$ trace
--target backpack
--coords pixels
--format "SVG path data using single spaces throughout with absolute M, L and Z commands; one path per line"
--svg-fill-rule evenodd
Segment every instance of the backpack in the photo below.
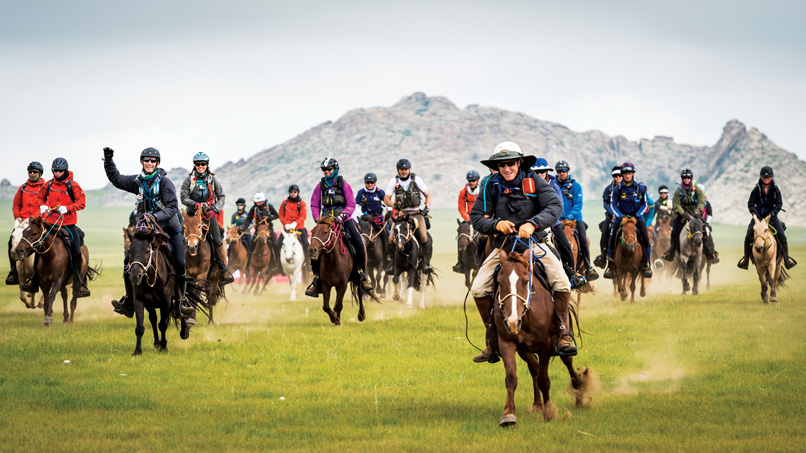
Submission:
M 61 193 L 67 193 L 73 203 L 76 201 L 73 191 L 72 187 L 71 180 L 66 180 L 64 183 L 67 189 L 67 192 L 55 191 Z M 53 183 L 53 178 L 48 182 L 47 189 L 45 198 L 47 199 L 47 195 L 50 191 Z M 27 181 L 23 186 L 23 190 L 27 185 Z

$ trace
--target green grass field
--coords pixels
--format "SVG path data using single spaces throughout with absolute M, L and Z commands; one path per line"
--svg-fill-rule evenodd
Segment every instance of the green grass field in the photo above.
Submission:
M 357 307 L 347 301 L 342 328 L 332 327 L 318 300 L 307 298 L 289 303 L 287 286 L 273 285 L 264 297 L 243 296 L 230 290 L 229 302 L 219 306 L 216 326 L 198 325 L 188 341 L 180 341 L 177 329 L 168 330 L 169 353 L 161 354 L 146 346 L 143 356 L 133 358 L 135 321 L 114 314 L 108 301 L 123 294 L 121 227 L 127 221 L 127 208 L 82 211 L 79 224 L 87 233 L 92 263 L 103 261 L 103 276 L 91 285 L 92 297 L 80 300 L 74 325 L 60 324 L 61 303 L 56 303 L 54 326 L 44 330 L 42 310 L 26 310 L 13 287 L 0 287 L 0 451 L 64 450 L 322 450 L 326 451 L 393 450 L 518 450 L 527 451 L 670 450 L 801 451 L 806 449 L 806 404 L 802 377 L 806 364 L 806 309 L 801 291 L 806 290 L 806 230 L 791 228 L 792 255 L 803 258 L 777 304 L 761 305 L 756 272 L 736 269 L 744 227 L 717 226 L 715 236 L 724 261 L 713 268 L 711 289 L 696 297 L 680 295 L 680 282 L 651 282 L 648 295 L 632 306 L 613 297 L 610 281 L 596 281 L 597 293 L 582 300 L 581 323 L 586 333 L 576 364 L 592 367 L 601 381 L 591 409 L 576 409 L 567 392 L 568 376 L 559 360 L 551 365 L 552 400 L 559 410 L 558 420 L 548 423 L 527 411 L 534 394 L 525 364 L 519 361 L 520 384 L 516 396 L 518 424 L 508 430 L 497 427 L 505 397 L 503 364 L 475 364 L 470 360 L 476 352 L 465 340 L 462 276 L 449 272 L 455 258 L 455 212 L 435 211 L 436 267 L 442 272 L 435 291 L 427 292 L 427 310 L 408 310 L 390 299 L 368 305 L 368 320 L 356 322 Z M 483 342 L 482 326 L 471 300 L 467 310 L 472 341 Z M 600 212 L 593 210 L 587 215 L 592 243 L 599 238 L 593 231 Z M 10 214 L 0 221 L 1 231 L 11 231 Z M 153 342 L 148 328 L 143 346 Z M 0 271 L 4 277 L 9 265 L 3 260 Z

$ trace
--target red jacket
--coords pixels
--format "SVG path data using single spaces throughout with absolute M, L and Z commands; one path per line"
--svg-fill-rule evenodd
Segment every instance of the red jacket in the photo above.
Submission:
M 28 181 L 19 188 L 13 200 L 12 209 L 13 207 L 13 214 L 15 219 L 20 218 L 24 219 L 40 216 L 38 196 L 44 181 L 41 177 L 36 183 Z
M 280 222 L 282 223 L 283 227 L 287 224 L 294 222 L 298 223 L 296 229 L 300 229 L 305 228 L 305 221 L 307 217 L 307 206 L 305 202 L 300 199 L 299 204 L 296 202 L 291 202 L 286 198 L 281 204 L 278 213 Z
M 74 225 L 77 221 L 77 211 L 84 209 L 86 200 L 84 192 L 77 182 L 73 181 L 73 175 L 72 171 L 68 171 L 68 175 L 65 181 L 71 181 L 71 184 L 75 201 L 73 202 L 67 192 L 67 188 L 64 182 L 52 179 L 52 184 L 50 190 L 48 190 L 49 181 L 45 181 L 39 193 L 38 200 L 40 205 L 47 205 L 50 209 L 62 206 L 66 206 L 68 211 L 62 218 L 59 224 L 66 225 Z M 57 221 L 60 214 L 55 210 L 43 216 L 43 220 L 52 223 Z
M 477 197 L 479 189 L 478 185 L 476 189 L 477 194 L 471 194 L 469 191 L 469 187 L 467 183 L 461 191 L 458 198 L 458 209 L 461 216 L 466 222 L 470 220 L 469 214 Z

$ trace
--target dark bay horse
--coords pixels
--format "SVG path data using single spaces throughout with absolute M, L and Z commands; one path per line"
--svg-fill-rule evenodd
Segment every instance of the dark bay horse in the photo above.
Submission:
M 221 274 L 220 269 L 217 265 L 213 265 L 213 246 L 208 238 L 209 230 L 209 225 L 203 216 L 203 210 L 199 209 L 191 217 L 186 211 L 182 210 L 184 220 L 182 226 L 185 244 L 186 266 L 187 277 L 193 279 L 207 280 L 209 291 L 206 295 L 206 306 L 208 310 L 208 325 L 214 323 L 214 307 L 221 298 L 225 297 L 225 289 L 221 284 Z M 214 217 L 211 221 L 217 221 Z
M 626 217 L 625 215 L 622 219 L 618 241 L 614 250 L 614 260 L 615 272 L 614 285 L 616 285 L 622 301 L 626 300 L 627 294 L 626 288 L 628 281 L 630 286 L 631 303 L 634 303 L 634 299 L 636 286 L 636 278 L 641 278 L 641 284 L 640 297 L 646 296 L 646 287 L 644 279 L 640 277 L 641 269 L 640 269 L 643 257 L 643 248 L 639 242 L 635 217 Z
M 18 261 L 24 260 L 28 255 L 35 253 L 39 255 L 36 272 L 39 278 L 40 287 L 43 292 L 44 326 L 48 328 L 53 321 L 53 304 L 58 293 L 62 296 L 64 308 L 63 323 L 73 323 L 78 300 L 75 296 L 71 296 L 70 307 L 68 317 L 68 286 L 72 286 L 73 273 L 70 261 L 70 252 L 64 242 L 63 238 L 59 236 L 60 225 L 47 223 L 40 217 L 30 219 L 29 225 L 22 233 L 22 237 L 13 252 Z M 89 254 L 86 245 L 81 245 L 82 256 L 81 277 L 92 281 L 100 275 L 100 270 L 88 266 Z
M 395 246 L 393 259 L 394 269 L 393 281 L 394 285 L 393 300 L 403 300 L 403 289 L 400 283 L 400 277 L 405 271 L 407 278 L 406 308 L 413 308 L 413 290 L 420 291 L 420 308 L 425 309 L 425 289 L 430 283 L 433 287 L 433 273 L 426 275 L 420 270 L 420 255 L 421 245 L 418 240 L 416 219 L 412 219 L 407 216 L 399 216 L 394 220 L 391 239 Z M 432 240 L 429 232 L 427 237 Z
M 458 253 L 458 260 L 461 264 L 464 271 L 465 282 L 465 286 L 469 289 L 471 285 L 472 276 L 475 270 L 479 268 L 481 263 L 484 258 L 479 250 L 486 242 L 486 236 L 482 235 L 474 229 L 469 221 L 460 221 L 457 219 L 458 226 L 457 231 Z
M 269 228 L 268 219 L 257 225 L 254 237 L 254 248 L 250 259 L 247 273 L 248 281 L 243 293 L 247 293 L 254 288 L 254 295 L 262 294 L 272 278 L 271 266 L 274 259 L 274 246 Z M 263 283 L 261 288 L 260 281 L 262 277 Z
M 226 240 L 229 246 L 228 249 L 228 268 L 231 273 L 239 271 L 241 276 L 245 281 L 246 277 L 246 267 L 248 259 L 248 251 L 245 244 L 242 241 L 242 236 L 243 234 L 237 226 L 233 225 L 228 228 L 226 234 Z
M 373 216 L 363 215 L 359 221 L 359 227 L 365 246 L 367 257 L 367 273 L 374 291 L 380 297 L 385 297 L 385 289 L 389 276 L 387 275 L 382 277 L 386 256 L 386 248 L 387 236 L 383 234 L 384 224 L 379 225 L 375 224 Z
M 534 402 L 529 411 L 542 413 L 545 420 L 550 421 L 556 417 L 556 410 L 550 401 L 550 379 L 548 371 L 550 360 L 558 340 L 558 318 L 551 295 L 533 276 L 533 268 L 531 252 L 527 250 L 522 253 L 500 251 L 501 267 L 497 277 L 498 289 L 495 297 L 494 320 L 497 332 L 497 348 L 505 366 L 507 397 L 504 411 L 498 424 L 504 427 L 516 424 L 514 396 L 518 384 L 516 355 L 526 362 L 533 380 Z M 574 370 L 572 356 L 560 356 L 571 377 L 569 389 L 574 398 L 575 405 L 579 407 L 588 406 L 592 399 L 591 395 L 596 385 L 595 375 L 589 368 Z
M 312 261 L 319 259 L 320 278 L 322 285 L 323 311 L 328 314 L 332 323 L 337 326 L 341 325 L 341 315 L 344 297 L 349 283 L 351 287 L 352 298 L 359 304 L 358 320 L 363 321 L 366 316 L 363 301 L 364 294 L 361 290 L 360 284 L 350 281 L 354 261 L 349 251 L 349 243 L 342 237 L 343 227 L 342 222 L 331 216 L 322 216 L 317 221 L 313 229 L 309 249 L 309 255 Z M 331 289 L 336 289 L 336 300 L 332 310 L 330 306 Z M 367 294 L 376 301 L 380 302 L 372 292 Z

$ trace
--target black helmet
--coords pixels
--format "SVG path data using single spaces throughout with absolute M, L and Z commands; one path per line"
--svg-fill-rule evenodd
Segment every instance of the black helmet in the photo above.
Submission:
M 555 169 L 559 174 L 559 172 L 568 171 L 570 170 L 570 165 L 567 161 L 563 160 L 559 160 L 555 165 Z
M 480 180 L 480 175 L 478 171 L 474 170 L 469 170 L 466 175 L 466 179 L 468 182 Z
M 396 166 L 397 170 L 404 169 L 411 169 L 411 163 L 408 159 L 404 158 L 402 158 L 397 161 Z
M 149 147 L 144 149 L 141 153 L 140 157 L 141 161 L 144 157 L 156 158 L 158 163 L 161 161 L 160 152 L 156 149 L 152 147 Z
M 693 179 L 693 173 L 691 169 L 683 169 L 681 173 L 681 178 L 685 177 L 689 177 Z
M 760 177 L 774 177 L 774 173 L 772 167 L 768 166 L 764 166 L 760 171 Z
M 52 164 L 52 171 L 67 171 L 68 169 L 68 163 L 66 159 L 59 157 L 54 160 Z
M 611 170 L 611 176 L 615 177 L 616 176 L 621 176 L 621 166 L 613 166 Z
M 243 198 L 238 198 L 236 201 L 235 205 L 244 205 L 246 204 L 246 200 Z
M 331 157 L 327 157 L 321 162 L 320 167 L 320 169 L 324 170 L 326 168 L 331 167 L 335 169 L 339 169 L 339 164 L 337 160 L 335 158 Z
M 300 190 L 298 185 L 296 184 L 291 184 L 288 189 L 289 192 L 294 191 L 299 192 Z
M 621 168 L 621 172 L 622 174 L 627 173 L 635 173 L 636 170 L 634 165 L 630 162 L 626 162 L 622 164 Z
M 670 191 L 666 185 L 661 185 L 660 187 L 659 185 L 658 191 L 660 194 L 667 193 Z
M 374 173 L 370 172 L 369 172 L 365 174 L 364 178 L 364 182 L 367 183 L 376 183 L 377 181 L 377 177 Z
M 27 171 L 38 171 L 41 175 L 44 171 L 44 169 L 42 165 L 42 164 L 36 161 L 32 161 L 27 167 Z

